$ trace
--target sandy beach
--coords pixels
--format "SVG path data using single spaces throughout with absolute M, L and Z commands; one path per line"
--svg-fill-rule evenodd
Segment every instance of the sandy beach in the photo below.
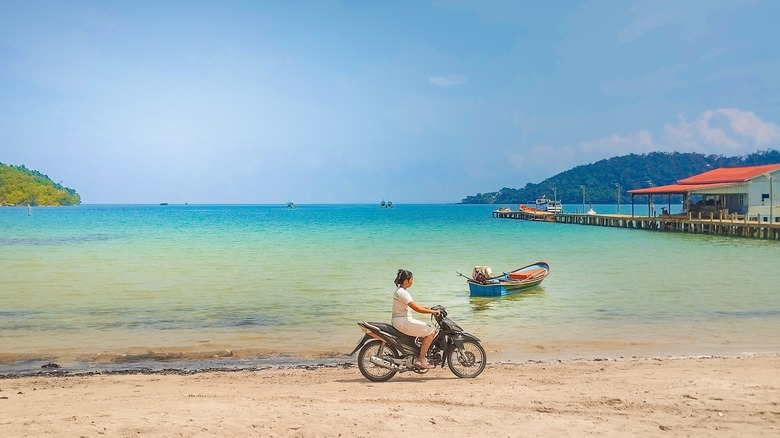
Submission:
M 477 379 L 457 379 L 445 367 L 422 375 L 403 373 L 384 383 L 369 383 L 351 363 L 333 367 L 288 368 L 190 373 L 123 374 L 8 378 L 0 380 L 0 435 L 9 437 L 78 436 L 145 436 L 395 437 L 402 435 L 445 434 L 449 436 L 702 436 L 780 436 L 780 355 L 763 356 L 649 359 L 583 360 L 490 364 Z

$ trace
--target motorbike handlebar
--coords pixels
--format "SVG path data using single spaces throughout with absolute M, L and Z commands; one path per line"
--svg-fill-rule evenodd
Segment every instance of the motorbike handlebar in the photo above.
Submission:
M 440 318 L 445 318 L 447 315 L 446 309 L 442 306 L 440 305 L 436 305 L 430 308 L 436 310 L 437 310 L 440 312 L 438 316 Z

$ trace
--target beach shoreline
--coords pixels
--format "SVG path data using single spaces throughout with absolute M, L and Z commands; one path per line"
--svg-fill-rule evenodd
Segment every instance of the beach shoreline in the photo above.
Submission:
M 354 348 L 354 344 L 341 344 L 329 349 L 316 350 L 255 348 L 232 348 L 228 345 L 211 346 L 211 348 L 183 347 L 138 347 L 118 349 L 114 351 L 94 352 L 67 350 L 58 350 L 35 352 L 0 352 L 0 376 L 29 375 L 52 373 L 67 374 L 91 374 L 104 372 L 157 371 L 173 369 L 181 369 L 186 371 L 248 369 L 295 366 L 338 366 L 344 363 L 356 362 L 355 356 L 347 353 Z M 710 358 L 756 356 L 771 356 L 780 353 L 780 346 L 775 342 L 704 344 L 693 342 L 683 346 L 680 340 L 676 346 L 672 341 L 654 342 L 632 342 L 612 339 L 608 340 L 563 341 L 551 342 L 529 342 L 519 346 L 493 342 L 484 344 L 490 363 L 558 362 L 576 360 L 670 359 L 681 358 Z
M 258 353 L 252 350 L 184 351 L 174 349 L 168 350 L 157 349 L 129 354 L 66 355 L 40 355 L 36 356 L 7 354 L 0 354 L 0 379 L 46 375 L 59 376 L 95 375 L 104 374 L 162 373 L 179 372 L 183 374 L 222 371 L 253 371 L 280 368 L 349 368 L 356 365 L 356 356 L 344 353 L 312 354 L 303 355 Z M 780 354 L 773 351 L 747 352 L 738 353 L 721 351 L 704 354 L 684 354 L 668 353 L 651 354 L 620 350 L 612 351 L 607 348 L 583 353 L 550 349 L 546 352 L 534 354 L 501 354 L 494 350 L 489 351 L 488 364 L 559 363 L 583 361 L 664 360 L 699 359 L 717 359 L 741 357 L 774 357 Z
M 658 358 L 584 359 L 489 363 L 483 374 L 474 379 L 457 379 L 445 367 L 422 375 L 403 373 L 384 383 L 372 383 L 363 378 L 354 364 L 269 366 L 256 369 L 170 370 L 155 372 L 136 371 L 74 375 L 53 373 L 0 379 L 0 404 L 5 414 L 0 421 L 0 430 L 7 436 L 40 436 L 51 432 L 64 436 L 248 436 L 308 437 L 355 436 L 388 437 L 408 433 L 444 433 L 459 436 L 477 435 L 512 436 L 776 436 L 780 431 L 780 354 L 759 355 Z

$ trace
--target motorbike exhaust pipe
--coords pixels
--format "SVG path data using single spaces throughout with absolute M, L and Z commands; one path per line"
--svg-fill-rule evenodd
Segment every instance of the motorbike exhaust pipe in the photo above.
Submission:
M 383 368 L 395 370 L 399 369 L 401 368 L 397 365 L 391 362 L 376 356 L 371 356 L 369 360 L 371 363 L 375 365 Z

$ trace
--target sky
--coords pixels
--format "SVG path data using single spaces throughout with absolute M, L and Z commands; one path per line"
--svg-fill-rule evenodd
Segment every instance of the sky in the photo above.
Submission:
M 780 147 L 780 0 L 576 1 L 429 0 L 91 1 L 0 0 L 0 162 L 34 169 L 80 194 L 84 204 L 152 204 L 156 203 L 277 204 L 379 203 L 383 198 L 398 203 L 457 203 L 466 196 L 535 184 L 570 168 L 629 153 L 688 152 L 736 156 Z

